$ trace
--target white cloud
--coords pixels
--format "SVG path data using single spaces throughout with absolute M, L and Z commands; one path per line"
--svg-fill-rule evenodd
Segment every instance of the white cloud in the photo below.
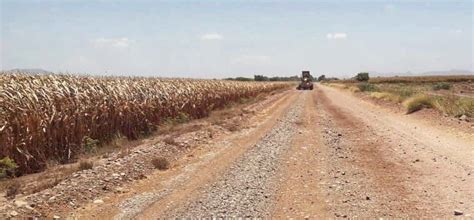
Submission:
M 333 40 L 332 39 L 338 40 L 336 39 L 345 39 L 347 38 L 347 34 L 345 33 L 329 33 L 326 35 L 327 39 Z
M 125 37 L 121 38 L 98 38 L 92 41 L 96 47 L 108 47 L 123 48 L 127 48 L 131 46 L 135 41 L 129 39 Z
M 251 65 L 268 64 L 271 62 L 271 58 L 269 56 L 261 55 L 245 55 L 237 58 L 232 61 L 233 64 L 246 65 Z
M 223 39 L 223 36 L 221 34 L 215 33 L 207 33 L 209 34 L 204 34 L 200 36 L 200 39 L 203 40 L 219 40 Z
M 463 33 L 463 30 L 459 29 L 457 29 L 453 31 L 455 32 L 453 33 L 459 34 Z

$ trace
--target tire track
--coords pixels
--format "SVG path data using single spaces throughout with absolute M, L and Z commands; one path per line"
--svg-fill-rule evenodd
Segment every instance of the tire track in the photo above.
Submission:
M 278 182 L 275 176 L 279 170 L 281 157 L 290 147 L 292 138 L 297 130 L 295 123 L 301 116 L 306 96 L 300 96 L 294 105 L 292 105 L 287 113 L 268 134 L 263 137 L 254 147 L 247 152 L 229 168 L 227 172 L 217 179 L 218 180 L 202 190 L 201 196 L 194 200 L 190 201 L 178 209 L 167 212 L 161 217 L 168 218 L 219 218 L 234 217 L 259 218 L 270 217 L 272 208 L 274 203 L 274 197 Z
M 349 113 L 345 112 L 333 105 L 325 93 L 318 89 L 316 93 L 315 101 L 323 113 L 321 124 L 324 130 L 324 138 L 328 147 L 326 189 L 329 206 L 335 217 L 407 217 L 417 212 L 416 208 L 417 202 L 407 198 L 412 197 L 410 190 L 402 183 L 406 173 L 417 173 L 405 165 L 386 160 L 383 156 L 380 147 L 389 145 L 384 140 L 373 133 L 368 126 L 358 120 Z
M 282 160 L 282 168 L 279 176 L 282 181 L 279 187 L 276 201 L 276 206 L 272 214 L 272 218 L 279 219 L 288 219 L 292 218 L 299 219 L 327 219 L 332 216 L 328 211 L 328 207 L 325 201 L 327 199 L 323 190 L 321 183 L 326 181 L 324 175 L 328 167 L 325 160 L 328 148 L 324 143 L 322 127 L 321 128 L 322 113 L 313 100 L 315 92 L 311 91 L 303 91 L 303 95 L 308 96 L 304 108 L 304 116 L 297 122 L 298 132 L 293 140 L 291 148 Z
M 447 134 L 440 134 L 440 130 L 431 127 L 427 127 L 419 122 L 406 120 L 397 115 L 391 114 L 367 104 L 346 94 L 327 88 L 319 88 L 317 92 L 317 101 L 325 115 L 322 126 L 324 127 L 326 143 L 329 147 L 330 164 L 337 164 L 327 169 L 330 176 L 327 189 L 328 205 L 336 217 L 355 217 L 372 218 L 376 217 L 401 218 L 424 218 L 428 217 L 445 218 L 452 216 L 456 213 L 463 212 L 466 217 L 471 215 L 472 209 L 474 189 L 472 184 L 474 180 L 468 167 L 472 158 L 467 157 L 471 152 L 468 146 L 470 142 L 453 138 Z M 459 152 L 463 152 L 467 156 L 462 156 Z M 413 127 L 418 128 L 412 132 Z

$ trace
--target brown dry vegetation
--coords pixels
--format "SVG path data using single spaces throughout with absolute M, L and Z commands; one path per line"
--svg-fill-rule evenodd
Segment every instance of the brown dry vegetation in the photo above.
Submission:
M 469 81 L 474 82 L 474 75 L 460 75 L 456 76 L 410 76 L 388 77 L 374 77 L 369 79 L 369 83 L 424 83 L 447 82 L 465 82 Z M 336 81 L 339 83 L 354 83 L 358 82 L 354 79 L 348 79 L 346 80 L 342 80 Z
M 390 102 L 403 104 L 408 114 L 426 108 L 434 108 L 445 114 L 458 117 L 464 115 L 470 117 L 474 117 L 474 76 L 429 76 L 427 77 L 383 77 L 371 78 L 368 83 L 359 83 L 353 80 L 343 80 L 332 83 L 330 85 L 338 88 L 347 89 L 353 92 L 365 92 L 372 98 Z
M 206 117 L 212 110 L 221 108 L 230 103 L 286 87 L 288 83 L 269 83 L 202 80 L 170 79 L 132 77 L 96 77 L 57 75 L 0 74 L 0 143 L 1 147 L 0 158 L 9 156 L 17 163 L 21 172 L 28 173 L 44 170 L 50 160 L 66 163 L 74 161 L 79 154 L 89 151 L 95 152 L 98 146 L 109 142 L 119 135 L 132 140 L 153 132 L 158 125 L 171 119 L 180 121 Z
M 81 161 L 79 164 L 79 170 L 83 170 L 92 169 L 93 167 L 93 162 L 87 161 Z
M 156 157 L 158 158 L 153 158 L 151 162 L 155 168 L 161 170 L 165 170 L 169 169 L 170 165 L 169 161 L 166 158 L 162 157 Z

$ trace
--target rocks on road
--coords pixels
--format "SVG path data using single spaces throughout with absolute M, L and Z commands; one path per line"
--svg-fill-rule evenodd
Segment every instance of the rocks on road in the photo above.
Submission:
M 279 171 L 281 155 L 290 147 L 292 138 L 295 134 L 297 130 L 295 123 L 301 116 L 305 97 L 303 96 L 298 99 L 296 104 L 291 106 L 284 118 L 282 118 L 272 130 L 266 135 L 252 148 L 239 159 L 235 161 L 228 171 L 218 178 L 216 182 L 205 188 L 198 198 L 192 200 L 183 205 L 177 210 L 170 210 L 165 214 L 165 218 L 169 217 L 176 218 L 216 218 L 239 217 L 255 217 L 257 218 L 270 217 L 277 183 L 276 174 Z

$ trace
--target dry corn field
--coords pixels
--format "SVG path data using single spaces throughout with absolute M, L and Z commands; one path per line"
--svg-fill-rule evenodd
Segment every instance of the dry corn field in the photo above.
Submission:
M 74 160 L 76 156 L 82 152 L 86 140 L 96 140 L 101 143 L 109 141 L 118 135 L 122 135 L 134 140 L 140 136 L 148 134 L 157 128 L 160 123 L 177 117 L 200 118 L 207 116 L 211 110 L 223 107 L 229 103 L 260 94 L 287 87 L 287 83 L 265 83 L 210 80 L 166 79 L 154 78 L 106 77 L 71 76 L 67 75 L 44 75 L 0 74 L 0 146 L 1 144 L 0 158 L 10 157 L 18 164 L 20 172 L 25 173 L 35 172 L 44 169 L 48 161 L 54 161 L 65 163 Z

